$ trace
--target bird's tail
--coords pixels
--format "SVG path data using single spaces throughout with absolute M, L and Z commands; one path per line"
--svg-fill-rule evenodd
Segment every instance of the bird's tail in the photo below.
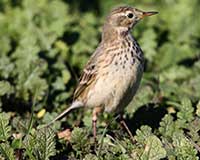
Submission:
M 49 123 L 42 127 L 42 128 L 45 127 L 49 126 L 56 121 L 61 118 L 68 113 L 74 109 L 83 107 L 84 106 L 82 102 L 78 101 L 74 101 L 69 108 L 68 108 L 61 113 L 51 121 Z

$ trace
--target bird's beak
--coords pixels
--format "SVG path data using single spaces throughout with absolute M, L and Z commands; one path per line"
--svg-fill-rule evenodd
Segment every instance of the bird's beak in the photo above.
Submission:
M 145 18 L 143 17 L 151 16 L 159 13 L 155 11 L 150 11 L 148 12 L 142 12 L 142 14 L 140 16 L 141 19 Z

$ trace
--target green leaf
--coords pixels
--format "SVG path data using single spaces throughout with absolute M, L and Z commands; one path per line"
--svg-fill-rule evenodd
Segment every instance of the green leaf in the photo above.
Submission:
M 99 160 L 97 156 L 92 154 L 87 154 L 84 158 L 84 160 Z
M 175 129 L 175 125 L 173 121 L 173 117 L 172 116 L 168 114 L 167 116 L 166 114 L 160 123 L 159 131 L 162 135 L 166 137 L 170 137 L 172 136 Z
M 171 67 L 163 71 L 160 75 L 160 80 L 161 82 L 170 81 L 180 80 L 184 79 L 182 80 L 189 78 L 192 74 L 191 70 L 185 67 L 181 66 L 174 66 L 172 67 Z
M 141 128 L 137 130 L 136 131 L 136 137 L 135 137 L 138 142 L 142 144 L 144 144 L 144 142 L 149 136 L 153 135 L 152 130 L 150 127 L 145 125 L 146 126 L 141 126 Z
M 36 136 L 35 134 L 31 135 L 28 135 L 24 138 L 23 143 L 23 147 L 26 148 L 25 153 L 26 156 L 30 158 L 29 159 L 33 160 L 37 160 L 36 157 L 37 156 L 33 154 L 35 154 L 35 148 L 37 147 L 37 143 Z
M 196 111 L 197 116 L 199 116 L 200 118 L 200 99 L 199 101 L 196 108 L 197 108 Z
M 184 121 L 191 122 L 189 121 L 193 120 L 194 117 L 193 116 L 194 108 L 193 107 L 190 99 L 186 97 L 183 97 L 181 101 L 181 107 L 179 108 L 180 110 L 177 114 L 178 118 Z
M 145 54 L 144 54 L 147 59 L 151 62 L 153 61 L 156 55 L 157 54 L 156 49 L 157 44 L 155 40 L 156 39 L 156 35 L 155 31 L 151 28 L 152 29 L 148 29 L 144 31 L 141 39 L 140 39 L 142 50 L 143 50 Z
M 4 96 L 3 95 L 12 93 L 13 89 L 9 82 L 5 81 L 0 81 L 0 96 Z
M 71 77 L 70 72 L 67 70 L 62 70 L 62 75 L 63 83 L 66 84 L 68 83 Z
M 189 141 L 189 140 L 185 138 L 185 137 L 182 133 L 178 132 L 175 132 L 173 136 L 173 144 L 175 149 L 175 153 L 177 157 L 177 160 L 186 160 L 184 159 L 198 160 L 199 158 L 197 156 L 197 152 L 193 147 Z
M 195 54 L 191 47 L 190 47 L 186 44 L 183 45 L 176 42 L 176 41 L 174 42 L 167 42 L 163 44 L 164 45 L 160 47 L 157 56 L 156 60 L 155 58 L 156 66 L 159 67 L 155 69 L 158 70 L 163 70 L 171 67 L 181 61 L 187 59 L 185 58 L 190 58 L 195 57 Z
M 64 90 L 65 89 L 65 85 L 62 78 L 61 77 L 57 77 L 56 81 L 53 83 L 52 84 L 52 88 L 53 86 L 55 90 Z
M 9 147 L 11 146 L 6 143 L 1 143 L 0 146 L 0 155 L 1 155 L 7 160 L 15 160 L 14 153 L 14 152 L 13 148 Z
M 200 140 L 200 134 L 199 136 L 200 128 L 200 118 L 198 117 L 196 117 L 193 121 L 189 123 L 187 129 L 190 131 L 186 133 L 191 137 L 194 142 L 198 142 L 199 144 Z
M 70 141 L 72 144 L 73 149 L 77 151 L 77 152 L 81 152 L 80 151 L 84 153 L 86 151 L 89 149 L 89 140 L 87 136 L 88 136 L 86 131 L 81 128 L 75 127 L 77 128 L 74 128 L 71 135 L 71 139 Z
M 34 146 L 35 150 L 35 154 L 38 159 L 45 160 L 49 160 L 49 157 L 55 155 L 56 152 L 55 147 L 55 138 L 54 140 L 55 135 L 52 129 L 45 127 L 47 128 L 44 128 L 40 130 L 36 133 L 36 143 L 37 141 L 35 148 Z
M 166 157 L 166 152 L 162 145 L 162 144 L 158 137 L 157 137 L 153 135 L 151 136 L 149 136 L 145 141 L 145 148 L 143 153 L 141 157 L 139 158 L 142 160 L 159 160 Z
M 6 141 L 11 135 L 10 136 L 11 127 L 9 125 L 9 118 L 8 114 L 7 114 L 3 112 L 4 113 L 0 113 L 0 141 Z
M 126 114 L 129 114 L 127 115 L 133 116 L 133 112 L 134 114 L 136 110 L 140 107 L 151 102 L 153 98 L 154 94 L 153 89 L 148 85 L 143 85 L 145 86 L 141 86 L 139 90 L 135 96 L 133 100 L 126 108 Z
M 10 39 L 7 37 L 1 37 L 0 40 L 1 45 L 0 49 L 0 53 L 3 54 L 8 54 L 6 53 L 10 50 L 11 46 L 10 43 Z M 3 29 L 3 27 L 0 27 L 0 29 Z
M 14 63 L 12 63 L 10 57 L 4 56 L 0 56 L 0 77 L 4 78 L 2 79 L 7 79 L 12 76 L 12 73 L 14 69 Z

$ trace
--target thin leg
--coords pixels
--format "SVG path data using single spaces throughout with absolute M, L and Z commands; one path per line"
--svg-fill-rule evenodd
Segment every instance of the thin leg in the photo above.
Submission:
M 97 118 L 97 114 L 93 111 L 92 124 L 93 131 L 94 143 L 96 143 L 96 126 Z
M 126 124 L 126 122 L 124 120 L 122 115 L 120 115 L 120 123 L 125 130 L 126 130 L 130 137 L 133 144 L 137 143 L 136 142 L 130 130 Z
M 100 107 L 96 107 L 95 109 L 94 107 L 92 119 L 92 123 L 93 127 L 92 125 L 93 129 L 94 143 L 96 144 L 97 143 L 96 136 L 96 126 L 98 113 L 102 110 L 101 109 Z

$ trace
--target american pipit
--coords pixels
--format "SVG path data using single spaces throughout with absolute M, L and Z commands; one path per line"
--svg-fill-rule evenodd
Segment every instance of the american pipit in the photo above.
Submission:
M 107 112 L 118 113 L 122 112 L 127 105 L 129 104 L 136 92 L 139 86 L 141 79 L 143 73 L 144 63 L 143 53 L 139 45 L 136 41 L 131 34 L 131 30 L 135 25 L 139 21 L 145 17 L 157 14 L 157 12 L 145 12 L 140 10 L 133 7 L 126 6 L 122 6 L 115 9 L 107 16 L 104 26 L 103 25 L 102 37 L 101 41 L 96 50 L 91 57 L 86 65 L 80 78 L 80 82 L 75 91 L 74 96 L 73 104 L 62 113 L 54 119 L 51 123 L 60 118 L 65 114 L 73 109 L 81 107 L 93 107 L 93 132 L 95 138 L 96 136 L 96 125 L 97 115 L 99 111 L 103 109 Z

